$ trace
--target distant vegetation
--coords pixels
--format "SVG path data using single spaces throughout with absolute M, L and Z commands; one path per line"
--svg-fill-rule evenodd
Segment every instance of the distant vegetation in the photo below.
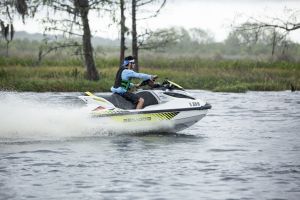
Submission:
M 255 41 L 237 32 L 232 32 L 224 42 L 215 42 L 212 34 L 207 33 L 200 29 L 193 29 L 187 30 L 183 28 L 171 28 L 173 42 L 171 42 L 164 46 L 149 50 L 141 50 L 141 57 L 149 55 L 169 58 L 184 57 L 194 57 L 215 60 L 238 60 L 245 59 L 257 61 L 277 61 L 300 62 L 300 44 L 288 40 L 276 43 L 274 47 L 272 35 L 267 33 L 261 38 Z M 46 51 L 51 47 L 58 46 L 67 41 L 63 36 L 43 38 L 43 34 L 29 34 L 25 32 L 16 32 L 15 36 L 15 40 L 11 41 L 9 46 L 8 57 L 18 59 L 22 58 L 38 60 L 38 55 L 40 50 Z M 94 50 L 95 58 L 110 58 L 119 56 L 119 41 L 96 37 L 92 39 Z M 80 51 L 76 51 L 77 47 L 72 48 L 59 48 L 51 52 L 45 56 L 45 62 L 40 64 L 45 64 L 54 57 L 56 61 L 54 63 L 58 60 L 65 60 L 62 62 L 69 62 L 66 60 L 81 59 Z M 0 39 L 0 57 L 6 57 L 6 42 Z M 157 37 L 152 40 L 159 40 Z
M 299 59 L 300 51 L 300 45 L 289 41 L 288 47 L 278 44 L 273 55 L 271 46 L 266 42 L 259 42 L 251 44 L 243 44 L 236 35 L 231 34 L 223 43 L 214 42 L 213 38 L 209 38 L 201 37 L 201 40 L 191 36 L 186 30 L 180 29 L 179 39 L 174 43 L 168 45 L 163 48 L 152 50 L 144 50 L 140 52 L 140 68 L 141 72 L 159 75 L 160 79 L 168 78 L 188 89 L 202 89 L 215 91 L 238 92 L 243 92 L 249 90 L 269 91 L 272 90 L 287 90 L 291 88 L 291 85 L 299 89 L 300 87 L 300 63 Z M 103 40 L 107 45 L 96 46 L 94 50 L 96 66 L 101 73 L 102 81 L 89 81 L 85 79 L 85 72 L 80 54 L 76 54 L 76 48 L 58 49 L 49 53 L 38 63 L 38 54 L 44 44 L 42 40 L 32 40 L 25 38 L 17 38 L 9 44 L 9 57 L 6 56 L 5 43 L 0 40 L 0 90 L 32 91 L 83 91 L 87 90 L 96 91 L 108 91 L 113 84 L 114 79 L 119 63 L 119 47 L 115 46 L 118 41 Z M 94 38 L 100 40 L 100 38 Z

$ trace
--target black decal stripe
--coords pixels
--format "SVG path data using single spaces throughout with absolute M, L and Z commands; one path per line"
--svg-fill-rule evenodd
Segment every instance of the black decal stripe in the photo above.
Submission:
M 170 120 L 172 118 L 172 114 L 170 113 L 166 113 L 167 120 L 168 118 Z

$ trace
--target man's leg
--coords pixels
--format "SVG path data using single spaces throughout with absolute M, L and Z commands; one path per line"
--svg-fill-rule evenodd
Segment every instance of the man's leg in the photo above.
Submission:
M 142 109 L 144 104 L 144 99 L 143 98 L 139 98 L 136 108 L 137 109 Z
M 139 96 L 133 93 L 127 92 L 125 92 L 125 93 L 121 95 L 127 100 L 131 102 L 135 105 L 136 105 L 136 109 L 142 109 L 144 104 L 144 99 L 139 97 Z

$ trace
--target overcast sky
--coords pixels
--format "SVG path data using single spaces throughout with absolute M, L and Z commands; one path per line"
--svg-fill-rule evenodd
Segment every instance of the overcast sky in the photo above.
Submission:
M 240 23 L 244 22 L 251 17 L 259 18 L 272 17 L 277 17 L 284 18 L 286 9 L 300 10 L 300 0 L 167 0 L 167 3 L 160 13 L 157 17 L 147 21 L 143 20 L 138 22 L 139 27 L 154 29 L 161 28 L 166 28 L 174 26 L 179 26 L 187 28 L 200 28 L 206 30 L 208 30 L 213 33 L 217 41 L 221 41 L 225 39 L 230 31 L 230 27 L 233 22 Z M 108 26 L 111 22 L 109 19 L 101 18 L 97 15 L 90 17 L 91 28 L 95 35 L 115 39 L 119 37 L 118 29 L 114 26 Z M 20 21 L 16 23 L 16 30 L 25 30 L 29 32 L 41 32 L 43 27 L 36 22 L 31 20 L 27 20 L 27 24 L 23 25 Z M 291 38 L 296 41 L 300 42 L 300 30 L 291 33 Z M 100 27 L 101 23 L 104 25 Z

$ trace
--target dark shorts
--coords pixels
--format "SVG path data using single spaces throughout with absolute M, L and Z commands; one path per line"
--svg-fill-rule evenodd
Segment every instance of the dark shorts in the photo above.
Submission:
M 136 105 L 138 104 L 140 97 L 137 95 L 133 93 L 127 92 L 126 92 L 121 95 L 121 96 L 125 98 L 127 100 L 131 102 Z

